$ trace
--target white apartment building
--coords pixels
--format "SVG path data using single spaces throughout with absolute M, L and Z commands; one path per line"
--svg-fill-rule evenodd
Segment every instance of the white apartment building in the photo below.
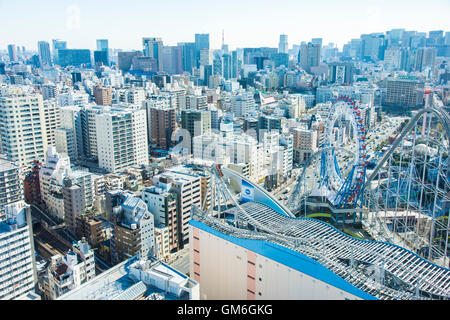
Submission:
M 54 300 L 68 292 L 82 285 L 95 277 L 95 267 L 94 252 L 90 248 L 89 244 L 83 239 L 73 245 L 72 251 L 70 251 L 63 256 L 59 254 L 53 256 L 47 270 L 47 275 L 42 284 L 45 299 Z
M 35 94 L 23 91 L 21 88 L 14 87 L 7 90 L 2 90 L 2 94 L 0 97 L 0 126 L 2 133 L 0 142 L 1 146 L 1 153 L 5 154 L 10 160 L 15 162 L 23 169 L 31 166 L 35 159 L 43 160 L 47 143 L 47 139 L 45 127 L 45 117 L 43 100 L 41 94 Z
M 45 128 L 47 139 L 47 144 L 50 145 L 55 146 L 56 144 L 55 132 L 57 128 L 59 128 L 61 124 L 60 117 L 60 106 L 57 104 L 56 99 L 49 99 L 43 101 L 44 108 L 45 124 Z
M 55 147 L 49 147 L 47 153 L 47 157 L 40 170 L 39 175 L 40 188 L 42 199 L 46 205 L 49 213 L 54 216 L 60 219 L 64 219 L 64 204 L 62 192 L 63 180 L 71 173 L 70 162 L 70 158 L 65 154 L 58 154 Z
M 148 164 L 148 147 L 147 132 L 146 111 L 142 109 L 138 110 L 128 110 L 124 109 L 113 111 L 100 113 L 95 116 L 95 120 L 99 166 L 111 172 L 115 172 L 134 165 Z
M 123 103 L 137 105 L 140 107 L 142 106 L 145 99 L 145 92 L 143 88 L 129 88 L 125 89 L 117 89 L 113 90 L 112 95 L 112 103 L 115 104 L 119 104 Z
M 57 95 L 58 103 L 61 107 L 66 106 L 81 106 L 88 105 L 89 103 L 89 94 L 88 94 L 84 92 L 78 92 L 68 91 L 70 92 L 61 93 Z
M 6 221 L 0 222 L 0 300 L 15 299 L 33 292 L 36 280 L 33 238 L 30 210 L 29 206 L 23 201 L 20 201 L 6 206 Z

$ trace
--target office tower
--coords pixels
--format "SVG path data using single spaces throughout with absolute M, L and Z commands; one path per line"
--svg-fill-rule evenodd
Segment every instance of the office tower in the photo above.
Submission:
M 0 127 L 3 128 L 1 142 L 1 152 L 6 155 L 9 159 L 17 163 L 21 168 L 26 167 L 31 167 L 35 159 L 40 160 L 44 158 L 45 150 L 47 143 L 47 137 L 43 125 L 45 121 L 44 107 L 42 95 L 27 93 L 18 89 L 15 91 L 11 91 L 0 97 L 0 108 L 4 113 L 0 120 Z M 20 125 L 24 129 L 16 130 Z
M 436 45 L 443 44 L 444 42 L 444 31 L 440 30 L 436 30 L 438 31 L 431 31 L 429 32 L 429 36 L 427 40 L 427 45 Z
M 131 52 L 118 52 L 118 67 L 121 71 L 126 72 L 127 72 L 131 69 L 133 58 L 142 55 L 142 53 L 138 51 L 133 51 Z
M 239 64 L 238 55 L 236 50 L 231 52 L 231 78 L 233 79 L 237 79 L 239 72 L 240 67 Z
M 80 186 L 73 183 L 72 179 L 66 177 L 63 181 L 62 193 L 64 206 L 64 220 L 66 225 L 68 229 L 71 234 L 76 235 L 77 217 L 84 213 L 86 210 L 85 194 L 83 186 Z
M 10 204 L 23 200 L 23 194 L 21 184 L 19 177 L 19 169 L 17 165 L 10 161 L 4 158 L 0 158 L 0 222 L 4 221 L 6 217 L 5 214 L 5 207 Z
M 174 107 L 163 106 L 155 107 L 150 107 L 148 104 L 147 111 L 150 115 L 150 142 L 158 147 L 165 150 L 169 150 L 172 145 L 172 135 L 175 130 L 176 126 L 176 108 Z
M 387 80 L 387 88 L 385 104 L 388 106 L 406 109 L 421 106 L 423 106 L 424 90 L 424 84 L 422 81 L 405 79 L 395 79 Z
M 61 122 L 60 117 L 60 111 L 61 107 L 57 103 L 55 98 L 43 101 L 44 108 L 45 124 L 44 128 L 46 133 L 47 140 L 47 144 L 52 146 L 56 146 L 56 140 L 55 135 L 56 129 L 60 127 Z
M 97 85 L 94 89 L 94 93 L 95 101 L 97 105 L 111 105 L 112 103 L 112 88 L 110 87 L 104 87 L 101 85 Z
M 97 39 L 96 41 L 97 47 L 97 51 L 108 51 L 109 47 L 108 44 L 108 40 L 106 39 Z
M 144 259 L 149 259 L 154 256 L 154 216 L 148 211 L 147 206 L 140 198 L 133 196 L 127 196 L 121 205 L 117 206 L 114 211 L 114 235 L 113 242 L 112 259 L 115 263 L 120 262 L 138 254 Z
M 132 59 L 132 67 L 133 71 L 140 71 L 146 73 L 154 73 L 158 72 L 158 62 L 155 58 L 143 56 L 134 56 Z
M 86 49 L 59 49 L 58 52 L 58 61 L 60 66 L 63 67 L 70 66 L 68 65 L 75 66 L 82 66 L 87 65 L 87 66 L 91 65 L 91 54 L 90 50 Z
M 311 43 L 317 45 L 322 46 L 323 40 L 322 38 L 312 38 Z
M 95 122 L 99 167 L 103 168 L 111 172 L 116 172 L 134 165 L 148 165 L 148 149 L 147 134 L 146 111 L 141 109 L 129 110 L 125 109 L 121 110 L 118 109 L 113 111 L 100 113 L 95 116 Z
M 210 87 L 210 78 L 213 74 L 213 66 L 211 65 L 203 65 L 205 66 L 201 66 L 201 77 L 200 77 L 203 81 L 203 85 Z
M 18 61 L 17 56 L 17 50 L 15 45 L 14 44 L 10 44 L 9 46 L 8 44 L 8 50 L 9 58 L 10 62 L 13 62 Z
M 168 73 L 171 74 L 182 74 L 183 72 L 183 68 L 182 47 L 180 46 L 167 46 L 163 47 L 163 71 Z
M 274 62 L 275 68 L 282 66 L 284 66 L 287 68 L 289 65 L 289 55 L 286 53 L 278 53 L 274 55 L 273 55 L 270 60 L 271 60 Z
M 222 67 L 223 63 L 222 62 L 222 57 L 218 56 L 215 56 L 213 60 L 213 73 L 214 75 L 218 75 L 222 76 L 222 71 L 223 73 Z
M 178 231 L 177 208 L 177 193 L 172 188 L 170 180 L 164 177 L 159 177 L 158 181 L 159 185 L 143 189 L 141 193 L 141 198 L 147 205 L 148 209 L 154 216 L 155 227 L 158 227 L 162 229 L 162 226 L 168 229 L 168 245 L 170 251 L 178 251 Z
M 450 31 L 448 31 L 445 33 L 444 44 L 446 45 L 450 45 Z
M 71 71 L 72 80 L 72 84 L 76 84 L 78 82 L 82 82 L 82 75 L 80 71 L 73 71 L 72 73 Z
M 223 76 L 225 80 L 227 80 L 231 78 L 232 70 L 232 62 L 231 55 L 229 54 L 223 54 L 222 57 L 222 76 Z
M 190 168 L 183 166 L 177 166 L 169 169 L 163 173 L 154 177 L 154 184 L 158 187 L 162 187 L 167 189 L 168 185 L 172 185 L 170 191 L 176 193 L 177 197 L 177 204 L 178 248 L 181 249 L 189 240 L 189 221 L 191 218 L 191 211 L 193 206 L 201 207 L 201 177 L 194 172 Z
M 100 66 L 109 66 L 109 64 L 108 51 L 94 51 L 94 63 L 97 67 Z
M 281 34 L 280 36 L 278 49 L 278 53 L 288 53 L 288 36 L 284 34 Z
M 16 299 L 33 292 L 37 279 L 35 268 L 35 256 L 30 207 L 23 201 L 19 201 L 6 206 L 5 210 L 6 220 L 0 223 L 0 247 L 2 251 L 0 255 L 0 266 L 2 266 L 0 277 L 1 281 L 0 290 L 0 300 L 5 300 Z
M 317 44 L 309 43 L 307 44 L 302 44 L 300 48 L 299 57 L 300 65 L 305 71 L 310 72 L 312 67 L 318 67 L 321 61 L 321 45 Z
M 50 46 L 48 42 L 44 41 L 39 41 L 38 44 L 38 49 L 40 60 L 41 67 L 46 66 L 52 66 L 52 59 L 51 55 Z
M 416 55 L 415 66 L 415 70 L 420 72 L 424 71 L 427 67 L 433 68 L 434 67 L 437 53 L 437 49 L 436 48 L 428 47 L 422 47 L 417 49 Z
M 384 58 L 384 54 L 382 48 L 384 44 L 384 34 L 374 33 L 372 34 L 367 34 L 361 35 L 362 45 L 362 57 L 373 61 L 377 61 Z
M 195 34 L 195 38 L 196 64 L 197 69 L 200 65 L 200 51 L 203 49 L 210 49 L 209 34 Z
M 210 111 L 183 110 L 181 116 L 181 124 L 182 128 L 188 131 L 190 135 L 190 148 L 189 153 L 192 153 L 193 147 L 192 141 L 194 137 L 198 135 L 202 135 L 211 131 L 211 115 Z
M 389 45 L 398 45 L 402 42 L 404 31 L 405 33 L 405 29 L 393 29 L 391 30 L 386 32 L 389 41 Z
M 55 40 L 52 40 L 53 60 L 55 64 L 59 64 L 58 51 L 58 50 L 63 49 L 67 49 L 67 43 L 68 42 L 57 39 L 53 39 Z
M 161 38 L 151 37 L 149 38 L 143 38 L 143 48 L 144 56 L 152 58 L 156 60 L 157 62 L 157 71 L 162 73 L 163 69 L 163 42 Z
M 353 81 L 353 74 L 354 70 L 353 65 L 352 63 L 344 63 L 335 62 L 327 64 L 329 68 L 328 75 L 328 81 L 332 83 L 335 83 L 341 85 L 345 84 L 346 85 L 350 85 Z
M 188 72 L 192 74 L 192 70 L 196 65 L 196 61 L 195 50 L 196 48 L 195 43 L 180 43 L 177 45 L 182 46 L 183 68 L 183 71 Z
M 44 297 L 49 300 L 54 300 L 87 282 L 95 277 L 95 259 L 94 252 L 86 241 L 87 240 L 83 239 L 73 244 L 72 250 L 64 255 L 58 254 L 51 257 L 51 261 L 47 269 L 47 274 L 43 280 L 44 293 Z

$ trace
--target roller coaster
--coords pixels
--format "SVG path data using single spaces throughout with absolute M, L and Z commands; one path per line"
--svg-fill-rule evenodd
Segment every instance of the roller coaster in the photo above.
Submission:
M 323 147 L 308 160 L 286 207 L 275 199 L 266 191 L 230 169 L 219 166 L 208 168 L 211 178 L 208 191 L 212 196 L 211 204 L 207 210 L 193 209 L 191 217 L 233 237 L 270 241 L 299 252 L 317 261 L 354 286 L 380 299 L 450 299 L 450 276 L 448 252 L 450 194 L 449 189 L 449 152 L 450 116 L 440 107 L 429 107 L 417 112 L 403 128 L 372 171 L 367 168 L 367 155 L 365 130 L 358 104 L 347 97 L 342 97 L 333 106 L 334 113 L 327 118 Z M 376 241 L 361 240 L 348 236 L 329 224 L 315 219 L 307 218 L 306 199 L 320 195 L 334 210 L 360 213 L 363 227 Z M 313 189 L 306 181 L 307 168 L 317 166 L 318 175 Z M 348 156 L 351 164 L 346 173 L 339 165 L 338 154 Z M 344 135 L 353 142 L 354 149 L 348 148 Z M 247 192 L 247 185 L 251 187 L 252 192 Z

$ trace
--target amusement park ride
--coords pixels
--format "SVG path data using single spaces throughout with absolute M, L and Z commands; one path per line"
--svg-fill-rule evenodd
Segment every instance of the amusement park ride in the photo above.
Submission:
M 438 106 L 428 107 L 417 112 L 404 127 L 372 170 L 368 169 L 367 137 L 362 114 L 357 102 L 347 97 L 341 97 L 334 104 L 326 123 L 322 148 L 308 160 L 286 207 L 280 203 L 269 193 L 232 170 L 216 165 L 210 169 L 211 178 L 208 191 L 212 197 L 211 206 L 206 210 L 194 208 L 192 218 L 231 236 L 270 241 L 299 252 L 317 261 L 356 287 L 380 299 L 450 299 L 449 251 L 448 247 L 450 198 L 449 167 L 450 118 L 448 113 Z M 319 208 L 333 214 L 337 223 L 340 215 L 343 223 L 358 221 L 368 234 L 377 241 L 362 240 L 351 237 L 327 223 L 306 217 Z M 342 170 L 339 159 L 345 153 L 347 162 L 347 170 Z M 305 174 L 311 169 L 317 171 L 312 180 Z

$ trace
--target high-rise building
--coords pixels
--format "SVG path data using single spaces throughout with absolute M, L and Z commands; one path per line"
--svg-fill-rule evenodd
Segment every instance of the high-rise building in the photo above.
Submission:
M 58 62 L 61 67 L 65 67 L 70 65 L 73 66 L 79 66 L 86 65 L 88 66 L 92 64 L 91 58 L 91 54 L 90 50 L 86 49 L 58 49 Z
M 10 204 L 5 207 L 6 221 L 0 221 L 0 246 L 2 254 L 0 254 L 0 264 L 1 268 L 0 279 L 1 283 L 0 288 L 0 300 L 6 300 L 19 298 L 33 292 L 37 281 L 37 277 L 35 269 L 35 255 L 30 208 L 23 200 Z
M 423 106 L 424 100 L 424 82 L 412 79 L 405 79 L 399 78 L 397 79 L 387 79 L 387 87 L 385 103 L 387 106 L 401 108 L 412 108 L 420 106 Z
M 52 99 L 44 100 L 43 103 L 44 107 L 45 125 L 45 129 L 47 140 L 47 145 L 56 146 L 56 140 L 55 135 L 56 129 L 60 127 L 61 123 L 60 118 L 60 111 L 61 107 L 57 104 L 56 99 Z
M 178 43 L 178 46 L 182 46 L 183 69 L 183 71 L 188 72 L 192 74 L 193 70 L 193 69 L 196 65 L 196 61 L 195 50 L 196 48 L 195 43 L 191 42 L 192 43 Z
M 148 164 L 148 145 L 147 134 L 146 111 L 141 109 L 129 110 L 125 109 L 121 110 L 118 109 L 114 111 L 100 113 L 95 116 L 95 123 L 99 166 L 111 172 L 115 172 L 134 165 Z
M 97 39 L 96 42 L 97 47 L 97 51 L 108 51 L 109 48 L 108 43 L 108 39 Z
M 166 46 L 164 47 L 163 48 L 163 71 L 168 73 L 171 74 L 182 74 L 183 70 L 182 46 Z
M 94 93 L 95 101 L 97 105 L 111 105 L 112 103 L 112 88 L 110 87 L 104 87 L 100 85 L 99 85 L 94 88 Z
M 209 34 L 195 34 L 195 38 L 196 64 L 197 69 L 200 65 L 200 51 L 203 49 L 210 49 Z
M 172 135 L 175 130 L 176 126 L 176 109 L 173 107 L 149 107 L 148 105 L 147 110 L 150 114 L 150 142 L 158 147 L 168 151 L 172 145 Z
M 158 182 L 159 186 L 153 186 L 142 190 L 141 195 L 142 200 L 146 203 L 149 211 L 153 214 L 154 218 L 155 226 L 165 226 L 168 230 L 168 239 L 164 239 L 165 242 L 167 240 L 170 251 L 178 251 L 178 237 L 179 239 L 178 231 L 177 208 L 177 193 L 172 189 L 171 180 L 164 177 L 159 177 Z
M 41 164 L 39 161 L 35 161 L 31 171 L 27 173 L 24 179 L 24 191 L 25 201 L 29 204 L 37 205 L 41 205 L 42 200 L 41 196 L 39 178 L 39 172 L 41 168 Z M 15 182 L 18 186 L 20 184 L 20 180 L 18 177 L 18 171 L 16 176 L 14 176 Z M 11 194 L 11 192 L 5 193 L 3 194 Z
M 43 160 L 47 143 L 47 138 L 45 128 L 42 124 L 45 124 L 45 115 L 43 99 L 41 94 L 28 93 L 19 89 L 10 88 L 12 89 L 0 97 L 0 109 L 3 110 L 3 115 L 0 119 L 0 127 L 3 128 L 1 142 L 1 152 L 6 155 L 9 159 L 15 162 L 21 167 L 31 167 L 34 160 Z M 23 130 L 16 130 L 20 126 Z
M 157 71 L 162 73 L 163 69 L 163 42 L 161 38 L 155 37 L 150 37 L 148 38 L 143 38 L 143 48 L 144 56 L 154 58 L 157 62 Z
M 64 220 L 69 232 L 74 235 L 76 234 L 77 220 L 78 217 L 85 212 L 86 209 L 85 194 L 83 186 L 80 186 L 73 183 L 72 179 L 66 177 L 63 181 L 62 193 L 64 206 Z
M 319 65 L 321 61 L 321 45 L 317 44 L 310 43 L 306 44 L 302 44 L 300 48 L 299 55 L 300 66 L 305 70 L 308 72 L 311 72 L 311 68 L 319 66 Z
M 181 124 L 182 128 L 188 131 L 190 135 L 190 152 L 191 154 L 193 149 L 192 139 L 198 135 L 202 135 L 211 131 L 211 115 L 210 111 L 187 110 L 183 110 L 181 116 Z
M 52 42 L 52 48 L 53 60 L 55 64 L 59 64 L 58 51 L 58 50 L 63 49 L 67 49 L 67 43 L 68 42 L 57 39 L 53 39 Z
M 230 79 L 232 75 L 232 62 L 231 55 L 229 54 L 223 54 L 222 57 L 222 75 L 226 81 L 227 80 Z
M 432 47 L 422 47 L 417 49 L 416 55 L 415 66 L 415 70 L 420 72 L 424 71 L 427 67 L 431 67 L 430 68 L 434 67 L 437 53 L 437 49 Z
M 353 81 L 353 64 L 351 63 L 346 63 L 334 62 L 328 64 L 329 71 L 328 72 L 328 81 L 332 83 L 335 83 L 341 85 L 345 84 L 346 85 L 350 85 Z
M 167 184 L 172 185 L 170 191 L 176 193 L 178 201 L 177 202 L 177 216 L 178 248 L 182 248 L 189 241 L 189 221 L 191 218 L 191 211 L 193 206 L 201 207 L 201 177 L 194 172 L 189 168 L 182 166 L 177 166 L 169 169 L 163 173 L 155 176 L 153 180 L 155 185 L 158 187 L 162 187 L 168 190 Z
M 0 222 L 5 220 L 5 207 L 10 204 L 23 200 L 23 194 L 21 184 L 19 177 L 19 168 L 12 162 L 4 158 L 0 158 Z
M 17 56 L 17 52 L 16 45 L 12 44 L 8 45 L 8 50 L 9 60 L 12 62 L 18 61 Z
M 139 56 L 143 54 L 139 51 L 133 51 L 131 52 L 118 52 L 118 67 L 121 71 L 126 72 L 130 70 L 132 66 L 133 58 Z
M 94 63 L 97 67 L 102 66 L 108 66 L 109 64 L 109 60 L 108 51 L 102 51 L 96 50 L 98 51 L 94 51 Z
M 51 55 L 50 46 L 48 42 L 44 41 L 39 41 L 38 44 L 38 49 L 40 60 L 41 67 L 48 66 L 52 66 L 52 59 Z
M 284 34 L 281 34 L 280 36 L 278 49 L 278 53 L 288 53 L 288 36 Z

